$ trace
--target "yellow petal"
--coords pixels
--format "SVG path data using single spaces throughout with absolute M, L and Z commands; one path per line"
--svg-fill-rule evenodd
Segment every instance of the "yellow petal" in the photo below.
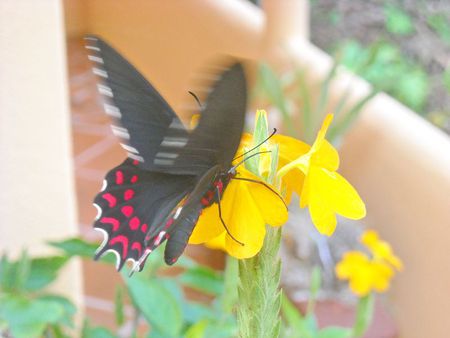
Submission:
M 207 242 L 220 235 L 224 230 L 224 229 L 220 222 L 218 215 L 218 204 L 213 204 L 213 205 L 203 210 L 203 211 L 189 239 L 189 244 L 199 244 Z
M 226 251 L 225 241 L 226 235 L 226 231 L 223 231 L 220 235 L 205 243 L 205 246 L 209 248 L 219 250 Z
M 292 161 L 305 154 L 309 151 L 311 147 L 307 144 L 296 139 L 285 135 L 276 134 L 272 137 L 271 141 L 279 145 L 279 150 L 280 164 L 284 164 Z
M 336 171 L 339 166 L 339 156 L 337 150 L 326 140 L 324 140 L 321 145 L 318 149 L 311 157 L 311 164 L 316 166 L 323 167 L 331 171 Z
M 302 190 L 305 176 L 301 171 L 297 169 L 293 169 L 288 172 L 282 179 L 282 186 L 284 186 L 286 190 L 286 194 L 284 195 L 285 199 L 287 205 L 289 205 L 291 201 L 291 196 L 293 192 L 296 192 L 300 197 Z
M 248 179 L 262 183 L 260 183 L 245 181 L 241 181 L 242 183 L 246 183 L 247 188 L 250 193 L 252 198 L 256 204 L 265 222 L 266 223 L 273 226 L 279 226 L 285 224 L 288 218 L 288 210 L 286 205 L 281 196 L 277 192 L 275 187 L 261 181 L 261 179 L 244 169 L 239 172 L 238 178 Z
M 328 114 L 325 118 L 320 130 L 319 130 L 315 141 L 311 149 L 311 152 L 314 153 L 319 150 L 322 146 L 323 142 L 325 139 L 326 133 L 333 119 L 333 114 Z
M 233 200 L 233 209 L 232 213 L 226 222 L 231 234 L 239 241 L 243 243 L 244 245 L 239 244 L 227 234 L 225 241 L 225 245 L 228 253 L 234 257 L 241 259 L 252 257 L 258 253 L 262 247 L 266 230 L 265 229 L 265 222 L 261 214 L 259 209 L 247 187 L 247 183 L 242 181 L 234 181 L 238 187 L 237 190 L 240 193 L 236 193 Z
M 322 177 L 316 173 L 319 169 L 315 168 L 314 170 L 310 170 L 310 174 L 306 176 L 304 187 L 301 195 L 300 204 L 301 207 L 308 205 L 311 219 L 317 230 L 322 234 L 329 236 L 334 232 L 337 222 L 335 214 L 328 202 L 323 196 L 326 187 Z

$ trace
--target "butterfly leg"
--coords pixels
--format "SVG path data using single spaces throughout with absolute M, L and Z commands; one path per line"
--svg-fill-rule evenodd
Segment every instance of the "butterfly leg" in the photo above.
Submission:
M 225 229 L 227 233 L 234 241 L 238 243 L 242 246 L 246 245 L 245 244 L 236 239 L 231 233 L 228 228 L 224 220 L 223 221 L 221 206 L 221 193 L 218 187 L 216 187 L 216 196 L 218 205 L 219 217 L 221 221 L 221 222 Z
M 288 208 L 283 198 L 280 194 L 267 184 L 265 182 L 251 179 L 247 178 L 237 177 L 231 177 L 231 179 L 236 180 L 238 180 L 250 182 L 262 185 L 278 196 L 286 207 L 287 208 Z

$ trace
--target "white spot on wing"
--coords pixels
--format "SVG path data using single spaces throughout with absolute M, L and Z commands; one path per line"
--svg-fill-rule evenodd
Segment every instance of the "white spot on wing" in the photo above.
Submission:
M 86 45 L 85 48 L 90 50 L 99 51 L 100 51 L 100 48 L 99 48 L 95 46 Z
M 160 152 L 158 152 L 156 155 L 156 157 L 170 159 L 174 159 L 178 157 L 180 155 L 176 153 Z
M 101 94 L 109 97 L 113 97 L 113 93 L 111 88 L 107 86 L 102 84 L 98 84 L 97 86 L 99 91 Z
M 104 78 L 108 78 L 108 75 L 106 71 L 96 67 L 93 67 L 92 69 L 93 73 L 99 76 Z
M 169 128 L 173 129 L 184 130 L 185 128 L 181 121 L 177 118 L 174 118 L 169 126 Z
M 105 63 L 104 62 L 102 58 L 97 56 L 92 55 L 88 55 L 88 59 L 94 62 L 101 64 Z
M 174 164 L 174 160 L 170 159 L 159 159 L 157 158 L 152 162 L 156 165 L 172 165 Z
M 121 146 L 128 152 L 134 153 L 135 154 L 139 154 L 138 150 L 135 148 L 126 144 L 120 143 Z
M 102 185 L 101 191 L 104 191 L 107 187 L 108 183 L 107 183 L 106 179 L 104 179 Z
M 106 113 L 107 114 L 114 117 L 119 118 L 121 118 L 121 113 L 118 107 L 115 106 L 110 104 L 104 103 L 104 109 Z
M 158 235 L 156 239 L 154 241 L 154 245 L 157 246 L 160 244 L 163 237 L 166 233 L 166 231 L 161 231 Z
M 101 216 L 102 214 L 102 210 L 98 204 L 94 203 L 93 202 L 93 206 L 97 209 L 97 214 L 95 220 L 98 220 Z
M 174 216 L 173 217 L 174 220 L 176 220 L 179 216 L 183 208 L 184 207 L 179 207 L 176 211 Z
M 187 138 L 181 137 L 170 137 L 166 136 L 161 143 L 161 146 L 172 147 L 182 147 L 186 145 L 188 140 Z
M 129 139 L 130 137 L 130 136 L 127 129 L 125 128 L 113 125 L 111 125 L 111 128 L 113 132 L 115 135 L 124 139 Z

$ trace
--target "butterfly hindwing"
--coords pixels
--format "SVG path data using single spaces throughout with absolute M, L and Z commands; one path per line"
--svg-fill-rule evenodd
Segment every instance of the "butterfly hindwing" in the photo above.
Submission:
M 167 217 L 177 205 L 195 185 L 195 177 L 186 175 L 175 175 L 151 172 L 140 169 L 135 161 L 128 159 L 120 165 L 111 170 L 106 176 L 103 190 L 96 197 L 93 203 L 97 206 L 99 213 L 93 227 L 103 232 L 105 236 L 103 244 L 96 253 L 97 258 L 109 251 L 116 253 L 117 259 L 117 266 L 119 270 L 128 259 L 136 261 L 144 254 L 145 249 L 150 248 L 152 249 L 163 242 L 160 238 L 155 246 L 156 239 L 164 227 Z M 171 229 L 166 229 L 166 233 L 170 234 Z

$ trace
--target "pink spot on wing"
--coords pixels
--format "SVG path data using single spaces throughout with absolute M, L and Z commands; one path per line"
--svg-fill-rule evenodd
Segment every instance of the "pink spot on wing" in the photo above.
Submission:
M 166 222 L 164 230 L 165 229 L 167 229 L 173 224 L 174 220 L 175 219 L 171 218 Z
M 139 163 L 139 161 L 137 160 L 135 160 L 131 163 L 134 165 L 138 165 Z
M 119 170 L 116 173 L 116 184 L 120 185 L 123 184 L 124 180 L 123 172 Z
M 131 199 L 132 198 L 133 198 L 135 192 L 133 191 L 135 190 L 129 189 L 125 191 L 124 194 L 124 198 L 126 201 Z
M 117 219 L 109 217 L 104 217 L 100 219 L 100 222 L 104 224 L 108 224 L 112 225 L 112 229 L 113 231 L 117 231 L 119 228 L 120 223 Z
M 136 216 L 134 217 L 130 220 L 129 225 L 132 230 L 136 230 L 138 229 L 140 225 L 140 221 L 138 217 Z
M 109 244 L 112 246 L 118 243 L 122 244 L 122 257 L 124 260 L 127 256 L 128 248 L 128 238 L 123 235 L 120 235 L 113 238 L 109 241 Z
M 142 246 L 140 242 L 134 242 L 131 247 L 132 250 L 136 250 L 138 251 L 138 255 L 140 256 L 142 251 Z
M 127 205 L 127 206 L 122 207 L 121 210 L 123 214 L 127 217 L 130 217 L 132 214 L 134 210 L 132 206 Z
M 108 203 L 110 208 L 114 207 L 116 204 L 116 199 L 113 195 L 109 193 L 106 193 L 102 195 L 102 199 L 103 197 Z
M 148 225 L 146 224 L 142 224 L 141 229 L 142 232 L 145 233 L 146 233 L 148 229 Z
M 135 175 L 131 178 L 131 183 L 133 183 L 133 184 L 137 182 L 138 181 L 138 177 L 139 176 Z

